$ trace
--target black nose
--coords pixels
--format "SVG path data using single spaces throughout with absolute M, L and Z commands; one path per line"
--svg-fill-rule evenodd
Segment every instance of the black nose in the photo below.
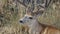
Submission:
M 22 19 L 20 22 L 21 23 L 23 23 Z

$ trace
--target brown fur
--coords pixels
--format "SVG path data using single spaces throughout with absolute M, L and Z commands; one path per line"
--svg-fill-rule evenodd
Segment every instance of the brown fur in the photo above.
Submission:
M 60 30 L 56 28 L 52 27 L 48 27 L 44 28 L 44 30 L 40 33 L 43 34 L 60 34 Z
M 60 34 L 60 30 L 59 29 L 52 26 L 48 25 L 41 24 L 43 28 L 40 33 L 41 34 Z M 30 29 L 26 26 L 24 26 L 25 32 L 26 32 L 30 33 L 28 32 L 29 30 Z

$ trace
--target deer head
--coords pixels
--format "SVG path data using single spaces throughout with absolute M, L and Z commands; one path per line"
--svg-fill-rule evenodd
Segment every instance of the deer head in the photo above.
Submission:
M 43 14 L 44 10 L 45 9 L 39 6 L 36 6 L 33 11 L 30 6 L 28 9 L 27 7 L 27 11 L 24 17 L 20 19 L 20 21 L 19 22 L 26 25 L 31 25 L 31 24 L 36 22 L 39 16 Z
M 24 5 L 27 7 L 25 16 L 19 20 L 20 23 L 28 25 L 32 25 L 31 24 L 36 22 L 38 17 L 43 14 L 43 13 L 46 8 L 45 6 L 47 5 L 44 3 L 43 4 L 37 5 L 36 4 L 33 11 L 31 6 L 28 6 Z M 23 4 L 23 3 L 22 2 L 22 4 Z M 43 5 L 44 5 L 44 6 L 43 7 Z

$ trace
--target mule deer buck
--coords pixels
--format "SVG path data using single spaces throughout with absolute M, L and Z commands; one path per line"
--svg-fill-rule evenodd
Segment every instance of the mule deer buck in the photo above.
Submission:
M 36 5 L 33 11 L 32 11 L 31 7 L 27 7 L 27 11 L 24 17 L 19 20 L 19 22 L 23 24 L 24 25 L 28 26 L 29 30 L 28 29 L 29 34 L 60 34 L 60 30 L 54 27 L 47 25 L 39 23 L 38 18 L 38 17 L 42 15 L 45 9 L 45 6 L 42 6 L 42 7 L 38 5 Z

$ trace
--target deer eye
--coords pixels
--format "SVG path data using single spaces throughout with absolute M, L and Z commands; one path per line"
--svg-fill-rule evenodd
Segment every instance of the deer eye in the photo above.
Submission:
M 29 19 L 34 19 L 31 17 L 29 17 Z

